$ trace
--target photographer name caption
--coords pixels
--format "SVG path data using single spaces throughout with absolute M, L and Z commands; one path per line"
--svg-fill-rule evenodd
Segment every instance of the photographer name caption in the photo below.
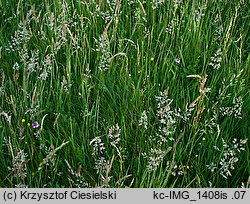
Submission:
M 69 200 L 67 199 L 74 200 L 116 200 L 117 198 L 117 192 L 114 190 L 105 190 L 107 191 L 99 190 L 95 190 L 86 192 L 84 191 L 78 190 L 66 191 L 68 190 L 62 191 L 58 191 L 50 192 L 53 191 L 47 192 L 33 192 L 29 190 L 8 190 L 4 191 L 2 196 L 3 196 L 4 201 L 10 201 L 31 200 L 35 201 L 52 200 Z
M 183 190 L 172 190 L 168 191 L 163 191 L 161 192 L 157 191 L 153 191 L 153 200 L 184 200 L 189 201 L 195 203 L 196 201 L 205 200 L 235 200 L 239 201 L 242 200 L 246 200 L 248 191 L 244 190 L 236 190 L 231 192 L 224 190 L 198 190 L 194 192 L 195 191 Z
M 60 202 L 60 204 L 67 203 L 70 201 L 73 203 L 82 203 L 82 201 L 93 201 L 95 203 L 116 203 L 122 201 L 128 203 L 142 202 L 143 203 L 177 203 L 175 204 L 183 203 L 181 204 L 190 203 L 211 203 L 212 200 L 213 204 L 226 202 L 227 203 L 230 201 L 234 203 L 236 202 L 241 204 L 245 203 L 249 203 L 249 198 L 250 189 L 166 189 L 133 189 L 129 188 L 119 189 L 72 189 L 26 189 L 0 189 L 0 203 L 21 203 L 25 202 L 29 203 L 33 203 L 33 201 L 41 203 L 51 203 L 55 204 L 54 201 Z

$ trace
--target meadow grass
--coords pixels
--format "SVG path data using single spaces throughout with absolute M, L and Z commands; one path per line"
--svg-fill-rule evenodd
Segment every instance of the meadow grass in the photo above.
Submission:
M 0 0 L 0 133 L 0 187 L 7 187 L 180 187 L 248 187 L 250 183 L 249 143 L 250 99 L 249 93 L 250 83 L 250 46 L 249 1 L 245 0 L 224 1 L 218 0 L 174 0 L 168 1 L 150 0 L 104 0 L 72 1 L 68 0 L 52 1 L 26 1 Z

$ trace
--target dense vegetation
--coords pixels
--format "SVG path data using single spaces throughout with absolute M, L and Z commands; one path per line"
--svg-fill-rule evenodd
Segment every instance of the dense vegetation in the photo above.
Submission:
M 89 0 L 75 1 L 65 0 L 51 1 L 0 0 L 0 7 L 0 187 L 7 187 L 245 187 L 249 186 L 250 163 L 249 159 L 250 113 L 249 81 L 250 61 L 250 30 L 249 1 L 245 0 L 121 0 Z

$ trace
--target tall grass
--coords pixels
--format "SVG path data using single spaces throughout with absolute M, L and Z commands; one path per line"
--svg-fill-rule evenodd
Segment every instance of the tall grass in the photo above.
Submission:
M 250 86 L 249 27 L 249 2 L 244 0 L 234 1 L 207 0 L 193 1 L 176 0 L 170 1 L 110 0 L 100 1 L 94 0 L 74 2 L 69 0 L 51 1 L 20 1 L 0 0 L 0 90 L 1 102 L 0 119 L 0 187 L 7 187 L 245 187 L 249 187 L 249 137 L 250 103 L 249 90 Z

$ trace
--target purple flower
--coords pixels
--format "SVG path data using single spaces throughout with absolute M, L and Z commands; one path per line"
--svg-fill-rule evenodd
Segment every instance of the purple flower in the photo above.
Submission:
M 177 57 L 176 56 L 175 60 L 178 64 L 179 63 L 181 62 L 181 58 Z
M 37 122 L 33 122 L 32 125 L 33 128 L 38 128 L 39 127 L 39 123 L 36 121 Z

